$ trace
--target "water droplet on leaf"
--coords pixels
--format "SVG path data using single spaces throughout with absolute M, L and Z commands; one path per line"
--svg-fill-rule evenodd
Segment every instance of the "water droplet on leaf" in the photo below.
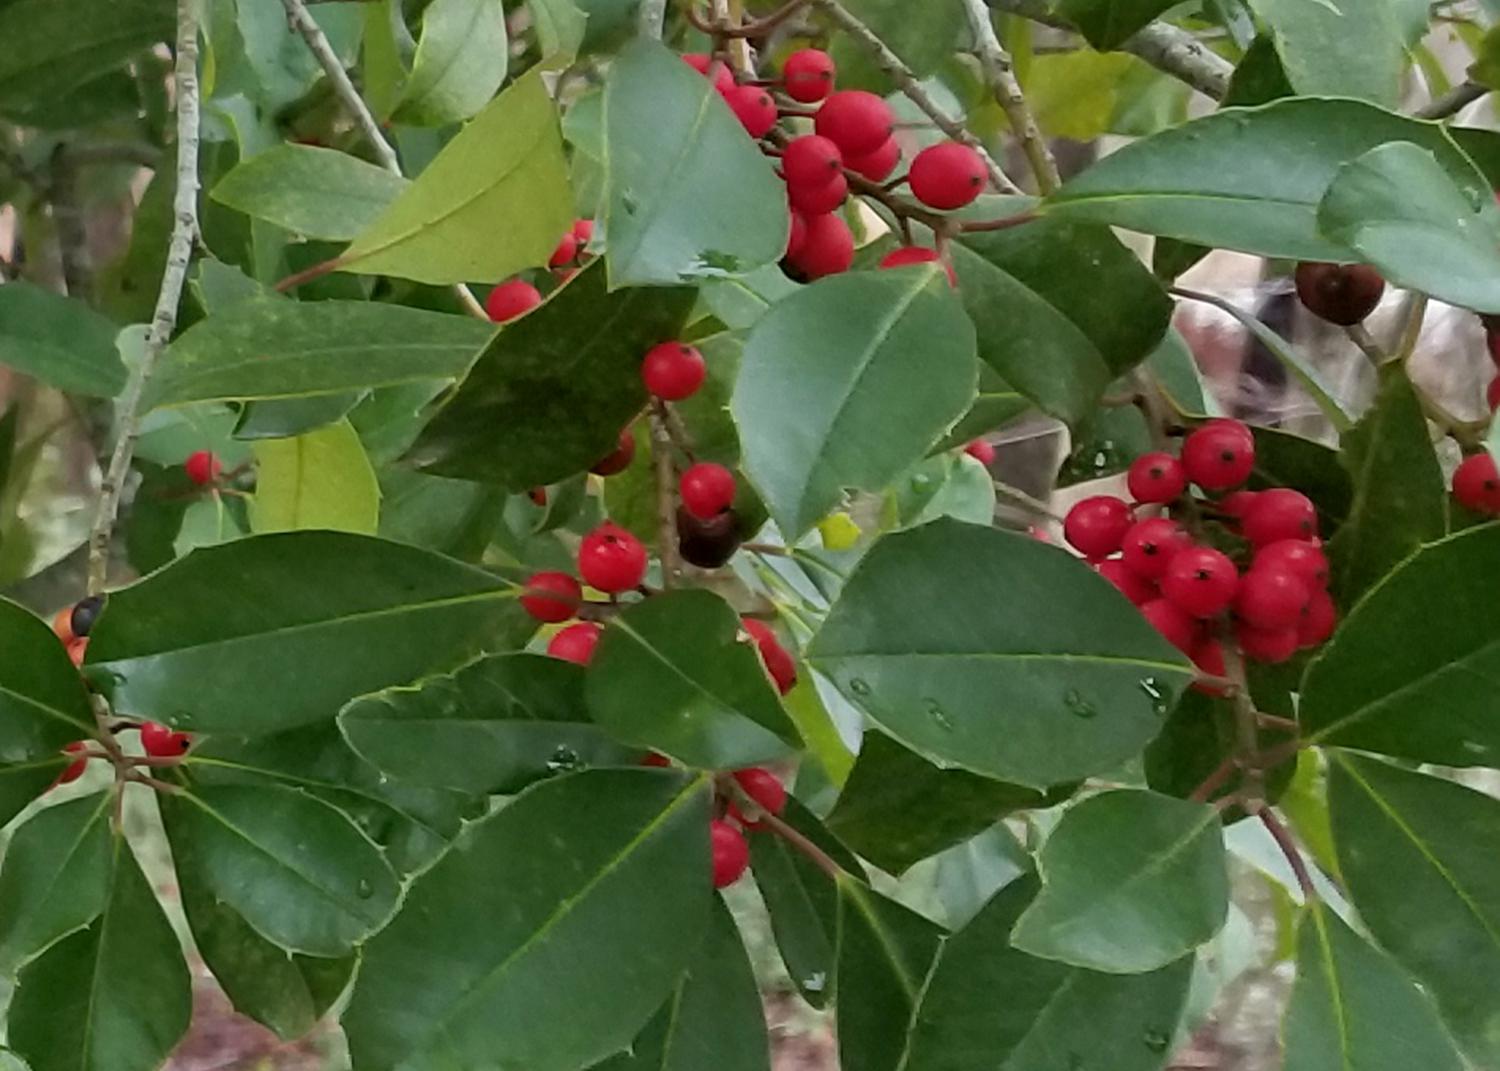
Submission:
M 1069 689 L 1064 698 L 1064 703 L 1069 713 L 1080 718 L 1094 718 L 1099 711 L 1076 689 Z
M 862 696 L 868 696 L 872 689 L 866 680 L 856 677 L 849 680 L 848 685 L 849 689 L 857 695 Z
M 1170 1042 L 1170 1036 L 1164 1032 L 1156 1030 L 1148 1030 L 1144 1036 L 1144 1043 L 1149 1050 L 1155 1053 L 1160 1053 L 1166 1050 Z
M 925 699 L 927 713 L 940 728 L 947 731 L 952 731 L 955 727 L 952 719 L 935 699 Z
M 1159 716 L 1165 716 L 1169 711 L 1168 696 L 1166 690 L 1156 678 L 1148 677 L 1138 681 L 1138 686 L 1151 702 L 1152 711 Z
M 356 886 L 356 894 L 361 899 L 368 899 L 373 896 L 374 890 L 372 883 L 366 879 L 360 878 Z

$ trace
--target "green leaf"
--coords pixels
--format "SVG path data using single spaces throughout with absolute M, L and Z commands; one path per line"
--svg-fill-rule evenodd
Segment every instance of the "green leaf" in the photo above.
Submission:
M 788 540 L 801 536 L 834 507 L 848 486 L 877 492 L 922 458 L 975 399 L 977 366 L 973 328 L 942 271 L 931 267 L 890 272 L 856 273 L 826 278 L 777 303 L 754 327 L 746 347 L 731 407 L 741 433 L 745 470 Z M 802 389 L 789 394 L 785 385 L 797 381 Z
M 932 0 L 915 8 L 904 0 L 846 0 L 844 6 L 872 31 L 919 77 L 930 75 L 953 53 L 964 27 L 962 0 Z M 835 57 L 844 61 L 839 45 L 844 45 L 863 61 L 866 45 L 839 34 L 835 39 Z M 839 86 L 844 87 L 845 79 L 841 77 Z
M 178 939 L 123 837 L 112 837 L 109 885 L 102 914 L 94 923 L 57 943 L 21 971 L 9 1012 L 8 1043 L 34 1071 L 133 1071 L 159 1067 L 187 1029 L 191 1012 L 191 981 Z
M 276 532 L 306 529 L 324 529 L 374 535 L 379 523 L 380 491 L 374 471 L 357 434 L 346 419 L 295 438 L 259 440 L 254 445 L 257 477 L 255 494 L 250 501 L 250 522 L 255 532 Z
M 611 618 L 592 658 L 586 680 L 586 700 L 596 721 L 620 741 L 658 751 L 691 766 L 717 769 L 743 767 L 786 757 L 799 740 L 796 729 L 782 708 L 753 643 L 741 632 L 740 619 L 724 600 L 707 590 L 684 590 L 645 600 Z
M 1303 684 L 1299 715 L 1306 742 L 1351 747 L 1422 761 L 1457 766 L 1500 766 L 1500 722 L 1495 716 L 1493 692 L 1477 683 L 1500 678 L 1500 605 L 1480 579 L 1500 568 L 1500 527 L 1488 525 L 1467 530 L 1421 549 L 1378 584 L 1351 611 L 1334 638 L 1309 667 Z
M 311 531 L 253 537 L 198 551 L 110 597 L 110 607 L 91 635 L 87 667 L 110 695 L 116 713 L 158 718 L 183 729 L 257 735 L 332 717 L 348 699 L 455 664 L 488 642 L 489 633 L 520 612 L 512 587 L 486 573 L 426 551 L 363 536 Z
M 422 30 L 412 69 L 393 120 L 419 126 L 438 126 L 467 119 L 479 112 L 502 85 L 507 73 L 510 46 L 502 0 L 435 0 L 426 7 L 422 19 Z
M 586 29 L 587 17 L 572 0 L 529 0 L 529 5 L 544 59 L 550 63 L 554 60 L 569 61 L 577 54 L 582 44 Z
M 343 420 L 363 398 L 362 392 L 352 391 L 338 394 L 322 394 L 301 398 L 270 399 L 244 403 L 234 430 L 234 438 L 243 441 L 292 438 L 322 429 Z
M 1333 566 L 1333 587 L 1341 603 L 1350 604 L 1424 543 L 1441 537 L 1446 532 L 1447 490 L 1419 399 L 1401 363 L 1381 369 L 1379 391 L 1372 409 L 1343 437 L 1340 461 L 1349 469 L 1355 493 L 1349 514 L 1328 548 Z
M 1228 907 L 1228 879 L 1218 814 L 1214 807 L 1139 790 L 1124 789 L 1100 793 L 1070 807 L 1044 845 L 1037 861 L 1044 887 L 1018 921 L 1013 934 L 1014 947 L 1037 956 L 1110 973 L 1143 973 L 1167 966 L 1214 936 L 1224 924 Z
M 240 163 L 215 184 L 210 195 L 215 201 L 308 238 L 336 241 L 349 241 L 371 224 L 410 184 L 403 178 L 348 154 L 324 148 L 290 143 L 277 145 Z
M 1492 196 L 1476 194 L 1474 187 L 1485 183 L 1477 168 L 1462 189 L 1429 150 L 1404 141 L 1377 147 L 1341 167 L 1322 200 L 1317 217 L 1326 236 L 1349 247 L 1374 266 L 1394 285 L 1422 291 L 1442 300 L 1481 312 L 1500 313 L 1500 235 Z
M 1354 259 L 1346 247 L 1319 234 L 1316 208 L 1342 165 L 1383 142 L 1406 140 L 1434 152 L 1442 169 L 1476 198 L 1490 192 L 1474 179 L 1474 168 L 1437 124 L 1408 119 L 1358 101 L 1294 98 L 1251 109 L 1227 109 L 1125 146 L 1073 178 L 1045 205 L 1048 212 L 1065 218 L 1091 220 L 1205 245 L 1289 258 L 1338 261 Z M 1224 160 L 1237 160 L 1237 167 L 1224 167 Z
M 1041 789 L 1108 770 L 1139 752 L 1157 733 L 1189 675 L 1187 663 L 1102 579 L 1077 558 L 1024 536 L 943 520 L 881 540 L 860 563 L 808 651 L 809 660 L 892 737 L 934 762 Z
M 667 997 L 704 934 L 710 901 L 707 781 L 667 771 L 600 769 L 558 778 L 533 787 L 508 806 L 466 830 L 458 846 L 412 884 L 396 920 L 366 945 L 360 977 L 344 1020 L 353 1062 L 368 1071 L 393 1071 L 396 1067 L 483 1066 L 501 1052 L 507 1061 L 531 1071 L 574 1071 L 623 1049 Z
M 82 302 L 62 297 L 19 279 L 0 288 L 0 363 L 66 392 L 107 399 L 119 393 L 125 385 L 126 373 L 115 344 L 117 327 Z
M 1173 6 L 1172 0 L 1062 0 L 1055 9 L 1057 14 L 1075 26 L 1094 48 L 1104 51 L 1116 49 L 1147 24 Z
M 1299 0 L 1249 0 L 1249 5 L 1268 28 L 1293 91 L 1306 96 L 1349 97 L 1362 99 L 1394 109 L 1401 103 L 1401 80 L 1406 64 L 1406 53 L 1393 5 L 1382 1 L 1338 4 Z
M 900 527 L 912 527 L 946 516 L 974 524 L 989 524 L 994 518 L 996 495 L 993 479 L 984 465 L 962 453 L 945 452 L 922 461 L 895 483 L 890 494 L 890 504 L 893 508 L 893 523 Z
M 584 672 L 578 665 L 537 654 L 510 653 L 487 656 L 449 675 L 429 678 L 413 686 L 393 688 L 354 700 L 340 713 L 340 726 L 353 747 L 373 765 L 399 779 L 415 784 L 486 794 L 514 794 L 535 781 L 578 766 L 625 765 L 640 754 L 612 743 L 589 719 L 584 700 Z
M 1366 943 L 1317 900 L 1311 902 L 1299 925 L 1296 980 L 1284 1023 L 1285 1071 L 1326 1071 L 1335 1067 L 1363 1071 L 1408 1071 L 1418 1067 L 1435 1071 L 1459 1071 L 1464 1065 L 1423 992 L 1386 956 Z
M 533 70 L 510 86 L 457 134 L 400 197 L 354 241 L 337 263 L 342 270 L 375 275 L 388 275 L 438 285 L 466 282 L 497 282 L 525 268 L 544 265 L 573 221 L 573 205 L 555 108 L 538 70 Z M 496 221 L 505 221 L 497 232 Z
M 1048 413 L 1075 425 L 1091 416 L 1111 382 L 1146 357 L 1161 340 L 1174 306 L 1150 271 L 1104 227 L 1045 219 L 1007 230 L 969 235 L 952 250 L 964 305 L 976 327 L 980 356 L 1004 381 Z
M 777 261 L 785 251 L 789 228 L 785 191 L 768 158 L 762 154 L 709 81 L 699 76 L 660 43 L 642 39 L 628 47 L 611 64 L 605 88 L 606 178 L 603 225 L 609 239 L 605 254 L 611 287 L 671 284 L 707 276 L 741 275 Z
M 879 732 L 867 731 L 848 779 L 827 821 L 830 831 L 864 857 L 890 873 L 898 875 L 917 862 L 978 835 L 1011 812 L 1053 806 L 1071 793 L 1072 785 L 1059 792 L 1046 793 L 934 765 Z
M 1124 975 L 1100 973 L 1034 957 L 1010 945 L 1010 932 L 1037 892 L 1037 879 L 1027 876 L 998 891 L 966 926 L 944 943 L 912 1018 L 901 1068 L 911 1071 L 1041 1071 L 1047 1069 L 1108 1067 L 1108 1071 L 1158 1071 L 1165 1060 L 1182 1015 L 1194 966 L 1190 956 L 1150 973 Z
M 92 922 L 105 908 L 111 862 L 107 793 L 74 799 L 38 812 L 17 829 L 7 845 L 0 873 L 0 971 L 10 977 L 18 967 L 61 939 Z
M 1467 787 L 1350 753 L 1331 750 L 1329 774 L 1330 810 L 1341 873 L 1354 905 L 1372 934 L 1434 997 L 1440 1011 L 1477 1066 L 1494 1065 L 1500 1058 L 1500 1012 L 1478 979 L 1498 976 L 1500 968 L 1500 801 Z
M 0 40 L 6 43 L 0 58 L 0 111 L 15 111 L 42 104 L 113 69 L 141 50 L 173 37 L 175 11 L 169 0 L 15 0 L 0 7 Z
M 463 383 L 444 402 L 411 449 L 409 460 L 432 474 L 495 483 L 517 492 L 582 472 L 615 449 L 620 430 L 642 407 L 646 399 L 639 364 L 650 346 L 678 334 L 694 301 L 694 291 L 684 288 L 607 291 L 603 267 L 595 264 L 581 273 L 536 310 L 499 331 L 481 353 Z
M 306 303 L 286 301 L 247 301 L 211 316 L 184 333 L 168 350 L 146 393 L 146 408 L 183 405 L 191 402 L 276 398 L 298 399 L 384 386 L 452 378 L 462 375 L 493 334 L 493 327 L 468 318 L 386 304 L 334 301 Z

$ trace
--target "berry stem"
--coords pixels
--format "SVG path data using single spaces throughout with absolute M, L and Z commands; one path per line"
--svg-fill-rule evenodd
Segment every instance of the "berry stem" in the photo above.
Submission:
M 1027 211 L 1010 216 L 991 220 L 966 221 L 960 224 L 959 229 L 964 233 L 999 231 L 1032 222 L 1038 218 L 1038 214 L 1033 211 Z
M 1055 159 L 1027 103 L 1015 73 L 1012 59 L 996 35 L 989 8 L 983 0 L 964 0 L 969 23 L 975 39 L 975 51 L 996 100 L 1006 115 L 1013 133 L 1018 139 L 1032 171 L 1037 187 L 1043 196 L 1050 195 L 1060 186 L 1061 182 Z
M 729 775 L 719 775 L 716 779 L 720 794 L 732 798 L 741 811 L 755 821 L 757 825 L 778 835 L 817 866 L 833 880 L 838 881 L 848 873 L 830 856 L 803 834 L 777 816 L 765 810 Z
M 1316 899 L 1318 895 L 1305 862 L 1290 832 L 1269 807 L 1260 806 L 1257 811 L 1258 816 L 1280 848 L 1294 873 L 1305 898 L 1310 901 Z
M 1261 727 L 1282 729 L 1294 733 L 1300 732 L 1300 724 L 1292 719 L 1269 714 L 1264 712 L 1257 712 L 1257 720 Z
M 125 777 L 125 783 L 137 784 L 150 788 L 155 791 L 171 795 L 179 795 L 184 794 L 186 790 L 180 786 L 152 777 L 137 773 L 131 773 Z
M 659 399 L 653 399 L 649 411 L 657 509 L 658 545 L 661 566 L 663 590 L 670 590 L 675 587 L 681 571 L 681 562 L 677 539 L 675 488 L 677 480 L 672 451 L 672 440 L 668 425 L 667 406 Z
M 1231 755 L 1225 758 L 1215 770 L 1199 785 L 1191 792 L 1188 798 L 1194 802 L 1207 803 L 1219 789 L 1223 787 L 1233 778 L 1240 768 L 1235 756 Z

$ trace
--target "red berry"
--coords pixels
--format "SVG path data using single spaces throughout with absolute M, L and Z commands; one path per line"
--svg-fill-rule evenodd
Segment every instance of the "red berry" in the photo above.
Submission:
M 789 217 L 790 221 L 788 243 L 783 256 L 789 260 L 794 260 L 801 252 L 805 246 L 808 230 L 806 219 L 800 212 L 789 208 Z
M 1111 583 L 1135 605 L 1140 606 L 1159 597 L 1159 593 L 1155 584 L 1131 571 L 1121 559 L 1108 559 L 1095 565 L 1097 572 Z
M 772 629 L 764 623 L 754 618 L 742 618 L 742 627 L 755 643 L 764 666 L 781 694 L 789 693 L 796 684 L 797 676 L 795 660 L 781 643 Z
M 751 85 L 735 86 L 724 94 L 724 99 L 751 137 L 758 139 L 767 135 L 777 122 L 778 113 L 775 101 L 765 89 Z
M 1318 528 L 1316 509 L 1310 499 L 1300 492 L 1287 488 L 1272 488 L 1260 493 L 1241 518 L 1241 529 L 1246 538 L 1259 547 L 1283 540 L 1307 540 L 1316 536 Z
M 222 465 L 215 455 L 208 451 L 198 451 L 191 454 L 184 463 L 184 471 L 190 481 L 199 486 L 211 484 L 218 478 L 222 470 Z
M 1500 515 L 1500 473 L 1492 456 L 1486 452 L 1468 456 L 1459 465 L 1453 475 L 1452 487 L 1454 495 L 1460 504 L 1471 511 L 1493 515 Z
M 546 507 L 548 500 L 547 488 L 543 487 L 537 487 L 529 490 L 527 493 L 529 499 L 536 507 Z
M 986 466 L 993 464 L 997 455 L 997 449 L 993 444 L 983 439 L 974 439 L 963 448 L 967 455 L 974 458 Z
M 186 733 L 174 731 L 167 726 L 156 722 L 147 722 L 140 727 L 140 739 L 146 754 L 152 757 L 178 757 L 186 753 L 191 745 L 191 736 Z
M 516 279 L 500 284 L 491 290 L 485 301 L 485 311 L 489 318 L 496 323 L 506 323 L 523 315 L 542 303 L 542 295 L 535 287 L 523 280 Z
M 788 58 L 783 66 L 783 83 L 788 96 L 801 103 L 813 103 L 824 99 L 832 91 L 836 72 L 834 61 L 827 53 L 816 49 L 799 49 Z
M 1133 518 L 1129 506 L 1116 496 L 1100 495 L 1081 500 L 1070 509 L 1064 520 L 1064 536 L 1071 545 L 1087 557 L 1096 558 L 1106 557 L 1120 549 L 1123 538 L 1132 525 Z
M 1259 492 L 1244 490 L 1231 492 L 1220 499 L 1217 504 L 1220 511 L 1226 516 L 1237 521 L 1241 519 L 1254 501 L 1258 498 Z
M 1173 557 L 1161 581 L 1162 594 L 1177 607 L 1193 617 L 1202 618 L 1213 617 L 1226 609 L 1234 599 L 1239 583 L 1239 576 L 1234 564 L 1225 554 L 1211 547 L 1196 546 L 1183 549 Z
M 1258 549 L 1253 560 L 1252 567 L 1280 567 L 1288 569 L 1301 578 L 1311 588 L 1326 588 L 1330 578 L 1330 566 L 1327 557 L 1319 546 L 1303 539 L 1282 539 L 1267 544 Z
M 560 572 L 537 572 L 526 581 L 525 590 L 519 601 L 524 610 L 535 620 L 546 623 L 560 623 L 575 616 L 583 595 L 580 583 L 573 576 Z
M 1208 638 L 1200 642 L 1190 655 L 1195 667 L 1204 675 L 1216 677 L 1224 677 L 1226 672 L 1225 660 L 1222 645 L 1218 639 Z M 1222 689 L 1203 683 L 1194 683 L 1193 688 L 1197 691 L 1210 695 L 1220 695 L 1225 694 Z
M 1180 462 L 1169 454 L 1157 452 L 1145 454 L 1135 460 L 1130 467 L 1127 476 L 1127 483 L 1130 494 L 1136 501 L 1144 503 L 1166 503 L 1178 499 L 1186 489 L 1187 477 Z
M 1321 588 L 1313 589 L 1309 602 L 1299 621 L 1298 628 L 1299 645 L 1303 648 L 1315 647 L 1326 641 L 1333 633 L 1336 627 L 1338 618 L 1337 609 L 1329 593 Z
M 808 279 L 812 280 L 847 271 L 852 264 L 854 255 L 854 242 L 852 233 L 845 222 L 839 215 L 831 213 L 812 217 L 807 220 L 806 238 L 801 249 L 796 256 L 788 258 L 789 262 Z
M 710 824 L 713 884 L 718 889 L 735 883 L 744 873 L 749 863 L 749 848 L 742 833 L 730 823 L 715 819 Z
M 1365 265 L 1343 265 L 1315 262 L 1304 262 L 1297 265 L 1294 277 L 1296 292 L 1303 305 L 1315 315 L 1336 325 L 1349 326 L 1362 322 L 1378 306 L 1385 288 L 1385 281 L 1375 269 Z
M 671 765 L 671 760 L 665 756 L 655 752 L 650 752 L 640 760 L 639 765 L 647 767 L 664 768 L 669 768 Z
M 691 466 L 681 477 L 679 490 L 683 506 L 692 515 L 702 520 L 707 520 L 730 508 L 736 495 L 736 482 L 732 473 L 725 467 L 714 463 L 701 462 Z
M 1150 580 L 1158 580 L 1164 575 L 1175 554 L 1192 545 L 1191 537 L 1178 523 L 1167 518 L 1151 518 L 1136 523 L 1128 529 L 1122 541 L 1123 564 L 1139 577 Z
M 842 174 L 843 158 L 838 146 L 830 139 L 816 135 L 805 135 L 795 138 L 786 145 L 782 155 L 782 169 L 786 182 L 790 185 L 821 185 Z
M 1226 422 L 1209 424 L 1191 433 L 1183 444 L 1181 462 L 1188 479 L 1207 491 L 1225 490 L 1243 483 L 1250 476 L 1255 460 L 1253 440 Z
M 89 641 L 87 637 L 76 637 L 66 645 L 66 652 L 70 660 L 75 667 L 80 667 L 84 662 Z
M 706 365 L 700 352 L 692 346 L 676 341 L 660 343 L 647 352 L 642 365 L 642 377 L 647 390 L 653 395 L 664 400 L 677 401 L 688 398 L 698 390 L 706 376 Z
M 578 242 L 571 231 L 564 235 L 549 260 L 548 266 L 552 268 L 560 268 L 572 262 L 576 257 L 578 246 Z
M 616 449 L 594 464 L 590 470 L 594 474 L 604 477 L 615 475 L 625 470 L 632 463 L 636 450 L 636 441 L 631 429 L 627 427 L 620 432 Z
M 602 592 L 613 594 L 636 588 L 644 578 L 648 562 L 647 552 L 641 542 L 631 533 L 613 522 L 605 522 L 583 538 L 578 551 L 579 572 L 585 583 Z
M 592 240 L 594 229 L 594 221 L 590 219 L 577 219 L 573 225 L 572 234 L 580 251 Z
M 1141 611 L 1151 625 L 1172 644 L 1186 654 L 1194 649 L 1200 638 L 1197 622 L 1167 599 L 1159 598 L 1141 605 Z
M 878 150 L 891 135 L 894 128 L 894 115 L 883 99 L 871 93 L 858 90 L 847 90 L 831 94 L 817 112 L 815 119 L 815 132 L 835 142 L 846 157 L 865 155 Z
M 547 654 L 553 657 L 581 665 L 587 665 L 591 659 L 602 630 L 601 626 L 592 622 L 579 622 L 568 626 L 555 634 L 548 643 L 546 650 Z
M 789 183 L 787 188 L 789 201 L 793 208 L 807 216 L 818 216 L 833 212 L 848 199 L 848 181 L 841 172 L 819 185 Z
M 78 637 L 72 626 L 73 611 L 71 607 L 65 607 L 54 615 L 51 625 L 54 634 L 66 645 Z
M 735 87 L 734 76 L 726 64 L 710 55 L 693 53 L 683 55 L 682 60 L 705 77 L 710 77 L 714 84 L 716 90 L 722 94 L 726 93 Z
M 787 793 L 781 781 L 767 769 L 760 767 L 756 767 L 737 771 L 733 775 L 734 779 L 749 797 L 764 810 L 772 815 L 780 815 L 785 808 Z M 753 825 L 754 821 L 745 817 L 736 808 L 736 816 L 749 825 Z
M 1234 603 L 1235 615 L 1254 629 L 1277 630 L 1296 627 L 1311 596 L 1309 586 L 1295 573 L 1286 567 L 1253 567 L 1242 579 Z
M 894 138 L 888 138 L 881 146 L 872 152 L 846 158 L 844 166 L 872 182 L 884 182 L 900 163 L 901 155 L 900 147 Z
M 880 269 L 889 269 L 927 263 L 942 263 L 951 286 L 958 287 L 956 273 L 951 265 L 941 261 L 940 254 L 935 250 L 924 247 L 904 246 L 887 253 L 877 264 Z
M 1254 628 L 1242 623 L 1235 628 L 1236 639 L 1245 657 L 1258 662 L 1273 664 L 1287 661 L 1295 654 L 1300 645 L 1298 629 L 1294 627 L 1269 630 Z
M 77 780 L 85 772 L 88 762 L 88 758 L 78 758 L 69 764 L 62 772 L 53 783 L 53 787 L 70 783 Z M 78 754 L 85 750 L 85 741 L 75 741 L 64 746 L 63 751 L 70 754 Z
M 944 142 L 924 149 L 913 160 L 909 173 L 909 183 L 913 195 L 924 204 L 936 209 L 949 210 L 964 207 L 976 199 L 986 186 L 987 172 L 983 160 L 975 150 L 958 142 Z

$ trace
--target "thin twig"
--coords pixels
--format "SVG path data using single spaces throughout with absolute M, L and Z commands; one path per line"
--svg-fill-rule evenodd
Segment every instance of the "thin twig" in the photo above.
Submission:
M 1374 367 L 1378 368 L 1388 360 L 1387 356 L 1362 322 L 1344 327 L 1347 336 L 1362 352 Z
M 803 834 L 777 816 L 765 810 L 730 776 L 720 776 L 717 781 L 720 792 L 733 798 L 738 809 L 758 826 L 769 830 L 786 841 L 816 865 L 832 879 L 837 880 L 850 874 L 830 856 Z
M 667 427 L 664 402 L 653 400 L 650 415 L 650 424 L 655 480 L 659 550 L 663 589 L 671 590 L 676 584 L 681 567 L 677 536 L 675 498 L 676 478 L 671 437 Z
M 177 0 L 177 48 L 174 77 L 177 118 L 177 160 L 174 217 L 165 270 L 143 352 L 128 381 L 120 403 L 118 438 L 101 486 L 101 493 L 90 538 L 88 594 L 102 594 L 107 582 L 109 554 L 122 491 L 129 472 L 140 427 L 140 408 L 144 388 L 173 332 L 195 240 L 199 232 L 197 201 L 199 190 L 198 155 L 199 149 L 198 0 Z
M 1019 504 L 1038 516 L 1059 524 L 1063 523 L 1063 518 L 1051 509 L 1047 503 L 1014 486 L 992 478 L 993 485 L 998 494 Z
M 1207 803 L 1219 789 L 1225 786 L 1240 769 L 1235 755 L 1230 755 L 1199 785 L 1191 792 L 1188 798 L 1194 802 Z
M 1258 816 L 1280 848 L 1287 860 L 1306 899 L 1312 900 L 1317 898 L 1317 892 L 1305 862 L 1290 832 L 1269 807 L 1261 806 L 1258 810 Z
M 1257 712 L 1257 720 L 1260 725 L 1267 728 L 1275 728 L 1294 733 L 1300 733 L 1300 724 L 1293 719 L 1270 714 L 1265 712 Z
M 1044 196 L 1054 192 L 1061 184 L 1055 160 L 1026 101 L 1015 72 L 1012 58 L 1001 44 L 993 26 L 989 9 L 983 0 L 964 0 L 971 29 L 975 39 L 975 49 L 997 102 L 1005 112 L 1013 132 L 1020 142 L 1040 191 Z
M 1415 114 L 1417 118 L 1438 120 L 1450 117 L 1481 98 L 1491 91 L 1490 87 L 1470 81 L 1460 83 L 1419 110 Z
M 1256 707 L 1247 684 L 1244 659 L 1238 645 L 1231 637 L 1221 644 L 1225 669 L 1225 675 L 1237 685 L 1230 698 L 1234 712 L 1236 735 L 1236 755 L 1239 765 L 1245 770 L 1241 792 L 1246 810 L 1252 812 L 1261 806 L 1264 796 L 1264 776 L 1260 766 L 1259 730 Z

